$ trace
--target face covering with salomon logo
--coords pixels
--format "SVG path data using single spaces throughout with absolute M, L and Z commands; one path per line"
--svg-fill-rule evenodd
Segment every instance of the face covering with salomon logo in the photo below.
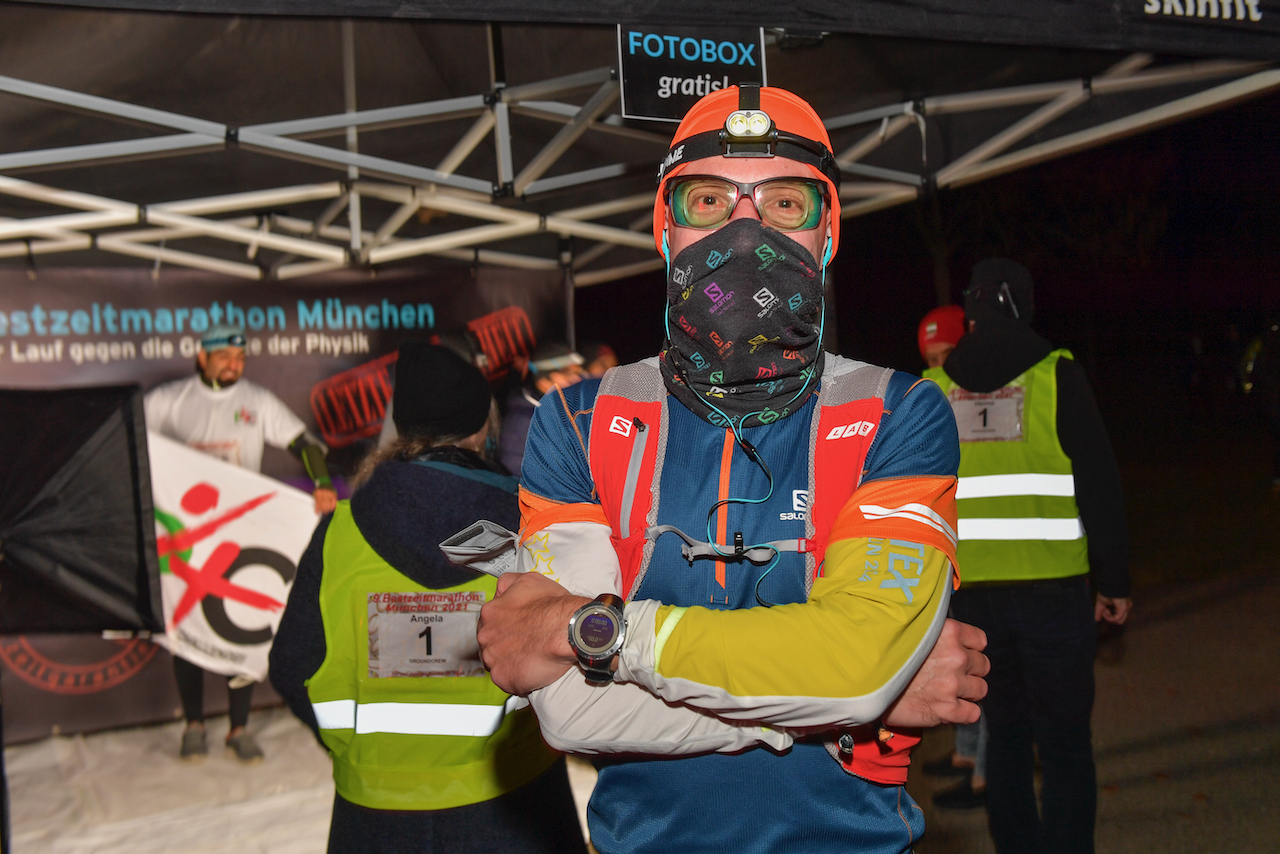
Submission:
M 667 390 L 692 411 L 716 426 L 747 427 L 771 423 L 796 411 L 814 390 L 822 368 L 821 335 L 823 287 L 817 264 L 807 250 L 783 234 L 753 219 L 737 219 L 683 250 L 671 263 L 668 281 L 667 340 L 659 361 Z

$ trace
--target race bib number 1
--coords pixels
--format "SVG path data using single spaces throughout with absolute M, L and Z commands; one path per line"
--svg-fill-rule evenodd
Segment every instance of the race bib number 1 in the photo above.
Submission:
M 961 442 L 1003 441 L 1020 441 L 1023 437 L 1023 409 L 1025 389 L 1019 386 L 1006 386 L 993 392 L 982 394 L 956 389 L 949 393 L 949 397 L 956 421 Z
M 478 615 L 486 597 L 483 590 L 450 593 L 368 593 L 368 666 L 370 678 L 479 676 L 485 673 L 476 639 Z

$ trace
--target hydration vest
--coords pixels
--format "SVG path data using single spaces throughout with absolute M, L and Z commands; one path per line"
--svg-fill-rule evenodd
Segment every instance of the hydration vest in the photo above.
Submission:
M 474 636 L 479 605 L 494 596 L 496 579 L 486 575 L 458 586 L 435 590 L 416 584 L 377 555 L 356 526 L 347 500 L 338 503 L 325 537 L 320 602 L 327 654 L 320 668 L 306 683 L 323 742 L 331 753 L 337 793 L 350 802 L 373 809 L 436 810 L 489 800 L 537 778 L 557 757 L 542 741 L 536 719 L 525 701 L 499 690 L 480 666 Z M 438 671 L 465 675 L 435 675 Z
M 961 458 L 957 491 L 958 557 L 965 569 L 964 582 L 1041 580 L 1076 576 L 1089 572 L 1087 541 L 1076 502 L 1072 462 L 1061 447 L 1057 432 L 1057 365 L 1060 358 L 1073 358 L 1068 350 L 1056 350 L 998 390 L 985 394 L 969 392 L 956 384 L 941 367 L 927 370 L 924 374 L 938 383 L 951 403 L 960 434 Z
M 682 537 L 686 559 L 734 554 L 733 544 L 717 544 L 718 551 L 672 527 L 657 525 L 661 481 L 668 431 L 667 392 L 656 358 L 610 369 L 603 378 L 594 404 L 588 451 L 589 465 L 600 503 L 611 528 L 611 541 L 620 561 L 624 599 L 631 600 L 643 581 L 658 537 L 666 533 Z M 893 371 L 828 354 L 809 430 L 809 497 L 805 537 L 771 542 L 766 546 L 805 555 L 807 592 L 820 573 L 833 521 L 861 482 L 867 456 L 884 412 L 884 396 Z M 847 772 L 881 784 L 905 784 L 910 751 L 920 739 L 907 731 L 894 733 L 888 742 L 882 741 L 875 725 L 868 725 L 852 730 L 852 750 L 830 742 L 826 748 Z M 762 562 L 770 558 L 772 549 L 760 546 L 740 552 L 743 558 Z

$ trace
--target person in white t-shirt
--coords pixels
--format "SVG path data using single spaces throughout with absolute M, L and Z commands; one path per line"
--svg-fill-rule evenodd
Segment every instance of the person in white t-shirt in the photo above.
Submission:
M 286 449 L 301 458 L 315 486 L 313 494 L 317 513 L 332 513 L 338 500 L 325 464 L 325 446 L 308 434 L 303 421 L 269 390 L 242 378 L 245 367 L 245 339 L 242 329 L 221 325 L 209 329 L 202 337 L 194 375 L 160 385 L 144 397 L 147 428 L 237 466 L 259 472 L 265 444 Z M 181 758 L 199 762 L 209 751 L 203 719 L 203 669 L 174 655 L 174 670 L 187 724 L 180 752 Z M 243 676 L 228 678 L 231 726 L 226 744 L 242 762 L 261 760 L 263 753 L 246 729 L 253 687 Z

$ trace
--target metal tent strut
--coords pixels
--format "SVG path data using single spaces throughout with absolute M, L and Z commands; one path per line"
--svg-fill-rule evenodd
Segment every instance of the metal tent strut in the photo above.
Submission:
M 605 134 L 653 144 L 655 160 L 669 143 L 666 135 L 629 127 L 608 111 L 620 94 L 615 68 L 599 68 L 508 87 L 501 61 L 501 30 L 491 27 L 490 92 L 368 110 L 356 108 L 353 27 L 343 25 L 344 113 L 237 127 L 14 78 L 0 77 L 0 92 L 166 131 L 164 135 L 0 154 L 0 193 L 65 209 L 55 214 L 0 220 L 0 257 L 27 257 L 92 249 L 249 279 L 288 279 L 351 265 L 377 264 L 430 255 L 528 269 L 565 269 L 577 288 L 662 269 L 660 257 L 588 268 L 618 248 L 650 250 L 651 191 L 541 214 L 510 203 L 571 187 L 599 186 L 603 196 L 611 180 L 652 164 L 623 162 L 551 175 L 586 133 Z M 926 187 L 959 187 L 1244 100 L 1280 87 L 1280 71 L 1260 62 L 1206 61 L 1148 69 L 1151 56 L 1135 53 L 1097 77 L 925 98 L 827 118 L 831 132 L 869 125 L 867 132 L 836 155 L 839 166 L 851 178 L 841 189 L 843 217 L 863 215 L 917 199 Z M 143 205 L 10 177 L 16 171 L 207 154 L 231 146 L 336 170 L 342 180 Z M 459 119 L 472 120 L 435 168 L 359 153 L 359 133 Z M 1221 78 L 1227 82 L 1109 121 L 1019 148 L 1020 143 L 1090 100 L 1125 92 L 1162 89 Z M 1032 111 L 946 164 L 925 163 L 927 122 L 940 116 L 1027 105 Z M 921 135 L 921 169 L 915 173 L 869 164 L 864 159 L 913 126 Z M 514 162 L 510 118 L 514 114 L 562 125 L 525 164 Z M 478 221 L 426 237 L 402 238 L 400 229 L 426 209 Z M 496 243 L 545 232 L 560 237 L 556 254 L 544 257 L 493 248 Z M 492 137 L 496 164 L 492 177 L 460 174 L 467 157 Z M 193 238 L 218 241 L 244 253 L 241 260 L 172 245 Z M 314 219 L 262 212 L 319 200 L 330 204 Z M 377 226 L 361 224 L 372 212 L 364 200 L 378 200 L 396 206 Z M 592 89 L 582 106 L 554 99 Z M 624 228 L 599 221 L 627 213 L 636 215 Z M 256 260 L 263 247 L 282 254 L 269 266 Z M 312 141 L 325 136 L 346 136 L 342 149 Z M 590 244 L 569 255 L 563 249 L 570 237 Z

